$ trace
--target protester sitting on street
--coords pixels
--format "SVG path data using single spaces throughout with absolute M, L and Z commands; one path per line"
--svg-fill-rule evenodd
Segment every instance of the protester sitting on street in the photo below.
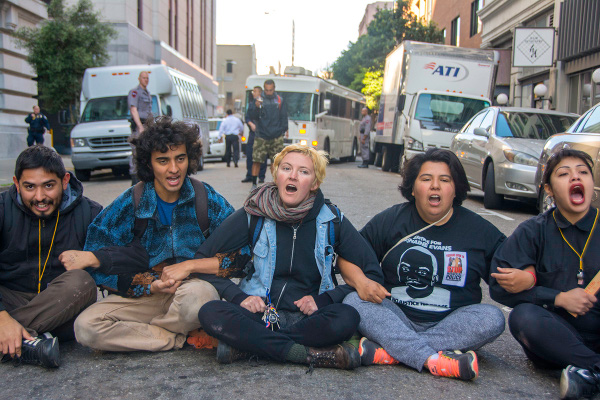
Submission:
M 523 348 L 526 355 L 535 365 L 545 368 L 563 368 L 560 382 L 560 398 L 565 399 L 577 399 L 583 397 L 590 397 L 600 390 L 600 308 L 595 295 L 584 290 L 600 270 L 600 245 L 599 210 L 591 206 L 594 197 L 593 160 L 588 154 L 578 150 L 562 149 L 548 159 L 543 177 L 544 191 L 554 199 L 555 207 L 522 223 L 499 249 L 493 259 L 490 286 L 491 298 L 513 308 L 508 320 L 510 332 Z
M 222 140 L 225 136 L 225 153 L 224 158 L 228 168 L 232 160 L 232 158 L 236 168 L 238 167 L 240 144 L 240 138 L 243 133 L 243 123 L 237 116 L 233 115 L 233 111 L 229 109 L 226 111 L 227 117 L 222 122 L 219 129 L 219 140 Z
M 13 180 L 15 185 L 0 195 L 0 344 L 4 362 L 12 358 L 17 362 L 39 364 L 48 367 L 59 367 L 60 359 L 58 341 L 73 340 L 73 321 L 78 314 L 96 300 L 96 287 L 90 275 L 84 271 L 66 271 L 63 264 L 67 262 L 68 249 L 83 249 L 89 223 L 102 209 L 99 204 L 84 197 L 82 184 L 65 169 L 62 159 L 53 149 L 37 145 L 26 149 L 17 158 Z
M 431 149 L 408 160 L 402 172 L 401 194 L 409 201 L 394 206 L 373 217 L 360 232 L 375 251 L 385 278 L 384 287 L 370 280 L 359 269 L 340 258 L 338 264 L 345 282 L 356 288 L 357 292 L 349 294 L 343 302 L 357 309 L 361 317 L 359 332 L 365 336 L 359 343 L 362 365 L 400 363 L 421 371 L 424 367 L 434 375 L 465 380 L 475 379 L 478 375 L 478 361 L 474 350 L 496 339 L 504 330 L 505 321 L 502 311 L 493 305 L 482 304 L 481 279 L 488 280 L 490 262 L 495 251 L 505 238 L 498 229 L 481 217 L 461 206 L 467 195 L 469 185 L 464 171 L 457 157 L 449 150 Z
M 256 355 L 278 361 L 308 364 L 312 367 L 325 367 L 351 369 L 360 366 L 360 358 L 356 347 L 346 342 L 355 332 L 360 319 L 354 308 L 340 303 L 353 288 L 346 285 L 336 287 L 332 267 L 334 252 L 342 255 L 375 281 L 383 281 L 374 253 L 346 217 L 325 199 L 319 187 L 323 181 L 327 162 L 326 153 L 302 145 L 289 145 L 275 157 L 273 167 L 274 182 L 266 184 L 252 191 L 246 201 L 243 209 L 236 211 L 200 248 L 199 253 L 209 257 L 251 244 L 253 251 L 252 263 L 248 264 L 238 287 L 229 279 L 213 277 L 212 282 L 226 301 L 212 301 L 203 306 L 198 316 L 203 327 L 208 334 L 218 339 L 217 360 L 222 363 L 229 363 L 241 358 Z M 223 270 L 233 277 L 236 266 L 245 265 L 251 256 L 241 251 L 233 261 L 230 257 L 218 258 Z
M 110 351 L 160 351 L 183 347 L 188 332 L 200 327 L 197 317 L 198 309 L 208 301 L 218 299 L 217 293 L 211 284 L 197 279 L 177 280 L 165 278 L 161 273 L 173 265 L 192 272 L 217 272 L 217 265 L 206 265 L 206 260 L 194 260 L 194 255 L 201 244 L 233 210 L 230 204 L 209 185 L 187 177 L 197 170 L 202 147 L 197 126 L 181 122 L 173 122 L 168 116 L 146 121 L 143 132 L 132 141 L 136 148 L 135 159 L 138 175 L 142 182 L 124 192 L 95 219 L 89 229 L 84 255 L 95 258 L 93 276 L 99 286 L 111 294 L 82 313 L 75 322 L 75 332 L 78 342 L 91 348 Z M 98 250 L 108 246 L 122 246 L 121 258 L 99 256 Z M 140 246 L 148 254 L 140 267 L 140 257 L 133 254 Z M 84 264 L 72 266 L 78 268 L 89 266 Z

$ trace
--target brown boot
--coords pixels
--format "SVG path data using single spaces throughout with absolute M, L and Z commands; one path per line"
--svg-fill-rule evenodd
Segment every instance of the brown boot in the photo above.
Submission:
M 358 350 L 349 343 L 345 342 L 341 344 L 325 348 L 315 348 L 307 347 L 308 354 L 307 363 L 312 367 L 346 369 L 350 370 L 358 367 L 362 364 Z

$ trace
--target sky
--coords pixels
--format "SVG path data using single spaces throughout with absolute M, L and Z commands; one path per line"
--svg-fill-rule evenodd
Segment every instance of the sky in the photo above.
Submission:
M 376 0 L 302 0 L 298 1 L 284 0 L 216 0 L 217 11 L 216 44 L 255 45 L 257 61 L 257 74 L 267 74 L 272 64 L 277 70 L 279 62 L 283 73 L 284 66 L 292 65 L 292 20 L 295 26 L 294 65 L 304 67 L 314 72 L 324 69 L 335 61 L 348 46 L 349 42 L 355 42 L 358 37 L 358 28 L 364 14 L 366 6 Z

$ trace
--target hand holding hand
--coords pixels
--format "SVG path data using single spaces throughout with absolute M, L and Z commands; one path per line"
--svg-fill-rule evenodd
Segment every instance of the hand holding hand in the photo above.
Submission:
M 588 294 L 583 288 L 576 288 L 565 292 L 559 293 L 555 298 L 555 306 L 563 308 L 573 314 L 582 315 L 586 314 L 593 306 L 597 300 L 595 296 Z
M 295 304 L 300 310 L 300 311 L 306 315 L 310 315 L 314 313 L 314 312 L 318 310 L 318 308 L 312 296 L 304 296 L 304 297 L 294 302 L 294 306 Z
M 162 272 L 161 279 L 163 281 L 182 281 L 190 275 L 190 263 L 187 261 L 176 264 L 170 265 L 164 268 Z
M 376 282 L 372 280 L 365 277 L 365 278 L 361 283 L 357 285 L 356 289 L 359 296 L 363 301 L 367 301 L 375 303 L 381 303 L 383 299 L 391 295 L 383 286 Z
M 156 293 L 160 293 L 173 294 L 182 283 L 181 281 L 176 281 L 171 279 L 166 281 L 160 280 L 156 280 L 152 282 L 151 287 L 151 292 L 152 294 Z
M 58 258 L 65 268 L 67 270 L 83 269 L 88 267 L 92 267 L 96 268 L 100 266 L 100 263 L 96 256 L 91 252 L 87 251 L 68 250 L 61 253 Z
M 519 293 L 529 289 L 534 284 L 535 280 L 532 274 L 517 268 L 502 268 L 498 267 L 498 273 L 492 273 L 491 276 L 497 280 L 498 284 L 508 292 L 511 293 Z
M 245 300 L 241 302 L 240 306 L 244 308 L 253 313 L 264 312 L 266 308 L 266 306 L 262 298 L 258 296 L 250 296 L 245 299 Z
M 0 346 L 3 355 L 8 354 L 13 358 L 16 356 L 20 357 L 22 344 L 23 339 L 32 340 L 34 339 L 23 326 L 22 326 L 5 311 L 1 311 L 0 314 Z

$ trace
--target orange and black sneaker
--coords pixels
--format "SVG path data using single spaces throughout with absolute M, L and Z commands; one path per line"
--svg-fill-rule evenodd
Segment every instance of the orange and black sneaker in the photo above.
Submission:
M 427 365 L 431 374 L 444 377 L 455 378 L 463 380 L 472 380 L 478 378 L 478 362 L 476 354 L 472 351 L 463 354 L 459 351 L 441 351 L 436 355 L 432 356 L 428 361 Z
M 364 336 L 359 343 L 359 354 L 361 357 L 361 365 L 371 365 L 375 364 L 384 365 L 388 365 L 399 364 L 399 361 L 395 359 L 391 356 L 378 344 L 369 340 Z
M 193 346 L 197 349 L 202 349 L 204 348 L 209 349 L 216 348 L 219 343 L 217 339 L 208 335 L 202 328 L 189 332 L 187 340 L 188 344 Z

